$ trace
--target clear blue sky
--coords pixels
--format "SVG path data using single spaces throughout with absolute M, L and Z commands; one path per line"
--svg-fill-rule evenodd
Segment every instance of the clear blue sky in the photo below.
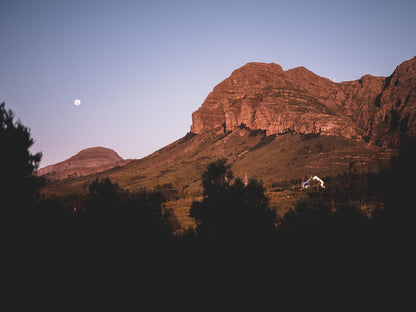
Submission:
M 29 127 L 36 142 L 32 150 L 44 152 L 41 167 L 64 160 L 84 148 L 95 146 L 104 146 L 114 149 L 124 158 L 141 158 L 185 135 L 190 129 L 192 112 L 197 110 L 214 86 L 230 75 L 232 71 L 250 61 L 279 63 L 285 70 L 302 65 L 321 76 L 339 81 L 354 80 L 365 74 L 389 76 L 398 64 L 416 55 L 416 1 L 350 1 L 262 1 L 173 1 L 108 1 L 68 0 L 42 1 L 0 0 L 0 102 L 6 102 L 6 107 L 13 110 L 23 123 Z M 72 103 L 77 97 L 83 102 L 77 107 Z

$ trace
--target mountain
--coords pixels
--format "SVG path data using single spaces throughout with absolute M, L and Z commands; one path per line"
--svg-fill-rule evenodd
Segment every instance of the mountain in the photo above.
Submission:
M 53 165 L 42 168 L 38 170 L 38 175 L 45 177 L 47 180 L 51 181 L 62 180 L 68 178 L 73 178 L 87 175 L 100 172 L 117 166 L 123 166 L 131 160 L 125 160 L 118 155 L 114 150 L 102 147 L 91 147 L 83 150 L 66 160 Z
M 337 83 L 316 75 L 303 67 L 284 71 L 278 64 L 250 63 L 234 71 L 231 76 L 216 86 L 192 117 L 191 131 L 182 138 L 144 158 L 132 161 L 123 167 L 115 167 L 97 175 L 109 177 L 121 187 L 132 191 L 169 183 L 187 198 L 193 198 L 201 195 L 201 175 L 207 164 L 219 157 L 227 158 L 236 176 L 262 179 L 268 192 L 280 181 L 291 179 L 302 179 L 306 176 L 315 175 L 322 177 L 347 171 L 352 166 L 359 170 L 378 170 L 396 151 L 402 136 L 416 136 L 416 57 L 399 65 L 390 77 L 377 77 L 366 75 L 359 80 Z M 84 184 L 94 179 L 95 175 L 68 180 L 48 186 L 48 191 L 65 195 L 70 191 L 81 191 Z
M 416 56 L 414 58 L 399 65 L 389 78 L 366 75 L 355 81 L 337 83 L 316 75 L 303 67 L 296 68 L 285 71 L 278 64 L 249 63 L 233 72 L 231 76 L 215 87 L 198 110 L 193 113 L 191 131 L 197 134 L 223 126 L 225 131 L 233 131 L 242 124 L 252 129 L 264 129 L 267 135 L 280 134 L 291 131 L 296 133 L 334 135 L 350 138 L 384 147 L 398 147 L 402 134 L 416 135 Z

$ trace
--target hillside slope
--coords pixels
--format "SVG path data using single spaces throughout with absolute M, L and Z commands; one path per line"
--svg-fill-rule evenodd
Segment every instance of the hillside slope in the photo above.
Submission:
M 370 144 L 362 143 L 343 137 L 318 135 L 314 136 L 289 133 L 279 135 L 267 136 L 261 131 L 255 131 L 242 127 L 226 134 L 218 133 L 219 128 L 196 135 L 191 133 L 160 150 L 142 159 L 133 161 L 122 167 L 118 167 L 96 174 L 49 185 L 48 191 L 60 194 L 76 191 L 82 191 L 83 186 L 97 177 L 108 177 L 123 188 L 133 191 L 143 188 L 152 188 L 159 184 L 171 183 L 174 187 L 188 196 L 197 196 L 201 194 L 201 174 L 208 164 L 219 157 L 227 158 L 236 176 L 261 179 L 267 187 L 273 182 L 313 175 L 323 176 L 340 173 L 347 170 L 351 162 L 355 163 L 357 169 L 377 169 L 381 162 L 388 160 L 392 152 Z

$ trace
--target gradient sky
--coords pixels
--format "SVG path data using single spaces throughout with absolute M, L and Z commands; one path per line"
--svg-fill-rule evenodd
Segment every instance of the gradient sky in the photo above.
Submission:
M 32 151 L 43 151 L 41 167 L 61 161 L 88 147 L 101 146 L 112 148 L 124 158 L 142 158 L 187 134 L 192 122 L 191 115 L 202 103 L 214 86 L 229 76 L 234 70 L 248 62 L 255 61 L 280 64 L 285 70 L 302 65 L 317 74 L 337 81 L 354 80 L 365 74 L 389 76 L 400 63 L 416 55 L 416 1 L 350 1 L 262 1 L 157 1 L 91 1 L 85 0 L 37 1 L 0 0 L 0 102 L 6 102 L 6 108 L 12 109 L 23 124 L 30 128 L 35 142 Z M 83 102 L 77 107 L 72 103 L 77 97 Z

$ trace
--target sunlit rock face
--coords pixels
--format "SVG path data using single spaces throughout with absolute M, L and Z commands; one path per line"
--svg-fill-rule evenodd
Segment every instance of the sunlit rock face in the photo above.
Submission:
M 415 121 L 416 57 L 399 65 L 389 78 L 366 75 L 355 81 L 337 83 L 317 75 L 302 67 L 284 71 L 279 64 L 249 63 L 233 72 L 229 77 L 215 87 L 198 110 L 192 114 L 193 121 L 190 132 L 199 133 L 216 128 L 231 132 L 243 123 L 251 129 L 261 129 L 266 131 L 267 135 L 283 133 L 290 131 L 307 134 L 318 133 L 325 135 L 337 135 L 371 142 L 379 145 L 396 146 L 400 135 L 405 131 L 410 135 L 415 135 Z

